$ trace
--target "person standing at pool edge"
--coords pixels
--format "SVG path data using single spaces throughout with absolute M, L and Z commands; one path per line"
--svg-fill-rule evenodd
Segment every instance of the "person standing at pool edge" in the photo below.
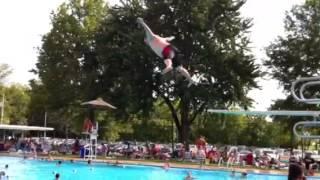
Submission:
M 178 57 L 178 50 L 171 45 L 170 43 L 174 38 L 173 36 L 169 37 L 161 37 L 153 33 L 151 29 L 144 23 L 143 19 L 139 17 L 138 19 L 137 17 L 137 22 L 142 26 L 145 32 L 145 37 L 144 41 L 159 57 L 164 59 L 164 62 L 166 66 L 165 69 L 163 69 L 161 74 L 163 75 L 169 72 L 174 68 L 189 81 L 188 87 L 192 85 L 192 84 L 196 84 L 191 78 L 191 77 L 188 71 L 182 66 L 180 61 Z

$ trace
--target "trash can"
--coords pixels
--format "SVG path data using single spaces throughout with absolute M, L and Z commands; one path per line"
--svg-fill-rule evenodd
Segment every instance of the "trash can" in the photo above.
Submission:
M 84 158 L 85 154 L 85 149 L 86 148 L 82 147 L 80 149 L 80 158 Z

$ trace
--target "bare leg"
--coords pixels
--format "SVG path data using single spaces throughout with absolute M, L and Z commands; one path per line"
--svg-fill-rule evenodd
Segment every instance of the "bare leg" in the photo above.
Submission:
M 166 65 L 166 66 L 165 70 L 164 68 L 161 74 L 163 75 L 167 73 L 173 69 L 172 66 L 172 60 L 170 59 L 165 59 L 164 61 Z
M 176 68 L 178 72 L 182 74 L 189 82 L 188 86 L 191 86 L 192 84 L 196 84 L 195 83 L 192 79 L 190 75 L 186 69 L 181 66 L 180 66 Z
M 149 27 L 144 23 L 143 19 L 139 17 L 138 19 L 137 17 L 137 23 L 139 23 L 144 29 L 146 36 L 146 41 L 150 42 L 151 41 L 153 40 L 155 35 Z

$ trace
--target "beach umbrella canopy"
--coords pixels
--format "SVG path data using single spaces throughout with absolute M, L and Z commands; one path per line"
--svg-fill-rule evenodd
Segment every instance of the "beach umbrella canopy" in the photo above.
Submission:
M 108 103 L 101 98 L 97 98 L 96 100 L 93 100 L 86 102 L 81 103 L 82 106 L 86 106 L 98 109 L 103 109 L 107 108 L 116 109 L 116 107 Z

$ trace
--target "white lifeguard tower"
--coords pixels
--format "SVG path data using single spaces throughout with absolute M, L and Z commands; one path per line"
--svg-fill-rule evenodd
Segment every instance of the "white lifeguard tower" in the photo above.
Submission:
M 92 128 L 91 132 L 83 132 L 82 134 L 86 135 L 85 136 L 84 154 L 83 159 L 88 160 L 96 159 L 97 155 L 97 147 L 98 129 L 98 124 L 96 121 L 96 125 L 92 127 Z
M 81 133 L 85 135 L 85 141 L 84 152 L 83 158 L 86 159 L 93 160 L 91 159 L 96 159 L 97 155 L 97 147 L 98 129 L 98 122 L 94 122 L 96 123 L 90 128 L 92 129 L 87 129 L 86 132 Z M 106 108 L 116 109 L 116 107 L 106 102 L 101 98 L 97 98 L 96 100 L 92 100 L 87 102 L 81 103 L 82 106 L 87 106 L 85 107 L 91 108 L 94 117 L 94 110 L 97 109 L 108 109 Z M 93 117 L 91 120 L 94 119 Z

